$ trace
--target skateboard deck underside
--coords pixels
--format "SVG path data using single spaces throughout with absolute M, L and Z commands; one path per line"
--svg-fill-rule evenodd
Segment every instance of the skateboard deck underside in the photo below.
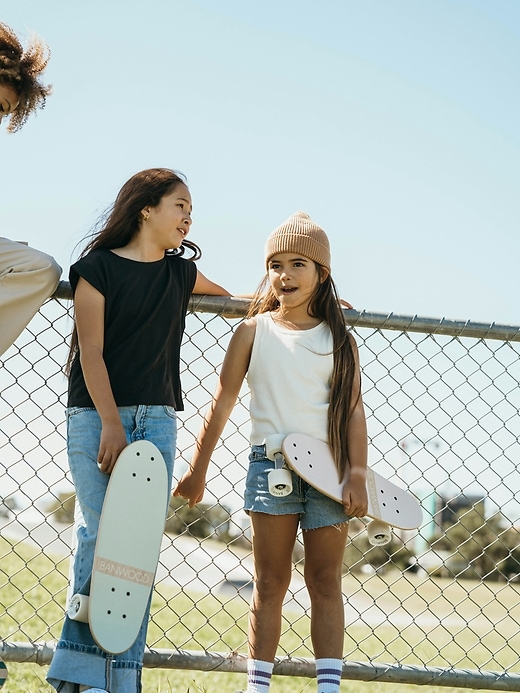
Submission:
M 291 434 L 284 439 L 282 446 L 285 459 L 288 465 L 309 484 L 335 500 L 342 503 L 342 489 L 348 477 L 339 483 L 337 470 L 328 444 L 304 434 Z M 367 473 L 368 517 L 379 520 L 399 529 L 413 529 L 419 527 L 422 522 L 422 510 L 416 498 L 368 467 Z
M 110 477 L 101 516 L 95 552 L 89 604 L 89 625 L 94 640 L 105 651 L 116 654 L 127 650 L 134 642 L 141 626 L 152 588 L 161 546 L 169 494 L 167 473 L 164 460 L 158 449 L 148 441 L 137 441 L 123 450 Z

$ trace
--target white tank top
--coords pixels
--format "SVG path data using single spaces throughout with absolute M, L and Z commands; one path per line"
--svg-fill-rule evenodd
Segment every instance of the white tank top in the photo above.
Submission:
M 256 330 L 247 377 L 247 381 L 251 392 L 250 412 L 251 420 L 251 445 L 262 445 L 267 435 L 275 434 L 305 433 L 328 443 L 327 422 L 333 361 L 333 339 L 328 325 L 324 322 L 309 330 L 292 330 L 283 328 L 274 322 L 270 313 L 256 314 Z

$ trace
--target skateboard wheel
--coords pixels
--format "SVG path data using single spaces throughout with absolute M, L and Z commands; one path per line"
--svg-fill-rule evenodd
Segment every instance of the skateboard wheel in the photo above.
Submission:
M 67 611 L 67 616 L 72 620 L 88 623 L 88 607 L 89 599 L 88 595 L 76 594 L 71 599 Z
M 368 539 L 370 544 L 374 546 L 379 546 L 387 544 L 391 541 L 391 530 L 388 524 L 385 523 L 378 520 L 373 520 L 367 525 Z
M 290 471 L 287 469 L 274 469 L 269 472 L 269 491 L 271 495 L 279 497 L 285 496 L 291 493 L 292 489 L 292 479 Z

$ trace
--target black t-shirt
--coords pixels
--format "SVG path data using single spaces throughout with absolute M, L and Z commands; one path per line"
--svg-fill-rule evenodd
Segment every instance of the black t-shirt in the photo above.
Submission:
M 103 354 L 115 400 L 117 406 L 154 405 L 169 405 L 180 411 L 183 407 L 180 377 L 180 348 L 185 325 L 185 318 L 189 299 L 196 280 L 197 269 L 194 262 L 174 255 L 167 255 L 159 261 L 146 263 L 123 258 L 106 249 L 99 249 L 91 252 L 71 267 L 69 277 L 73 293 L 81 276 L 105 297 L 105 330 Z M 86 387 L 78 355 L 75 357 L 69 379 L 68 407 L 93 407 L 94 405 Z

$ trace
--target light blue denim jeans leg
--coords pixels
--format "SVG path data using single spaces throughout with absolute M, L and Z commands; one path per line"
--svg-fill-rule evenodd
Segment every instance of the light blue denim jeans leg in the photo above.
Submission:
M 140 632 L 133 646 L 121 655 L 108 655 L 94 643 L 87 624 L 71 620 L 66 616 L 60 639 L 47 675 L 48 682 L 62 693 L 77 693 L 79 684 L 98 688 L 114 693 L 141 693 L 141 673 L 149 613 L 148 606 Z M 100 418 L 96 410 L 89 408 L 71 408 L 66 411 L 67 425 L 67 443 L 70 468 L 82 514 L 82 521 L 77 530 L 77 545 L 74 564 L 73 593 L 89 594 L 93 557 L 100 515 L 109 477 L 100 471 L 97 462 L 101 428 Z M 162 453 L 167 467 L 169 483 L 171 488 L 177 431 L 176 414 L 173 408 L 160 405 L 142 405 L 118 408 L 129 442 L 146 439 L 154 443 Z

